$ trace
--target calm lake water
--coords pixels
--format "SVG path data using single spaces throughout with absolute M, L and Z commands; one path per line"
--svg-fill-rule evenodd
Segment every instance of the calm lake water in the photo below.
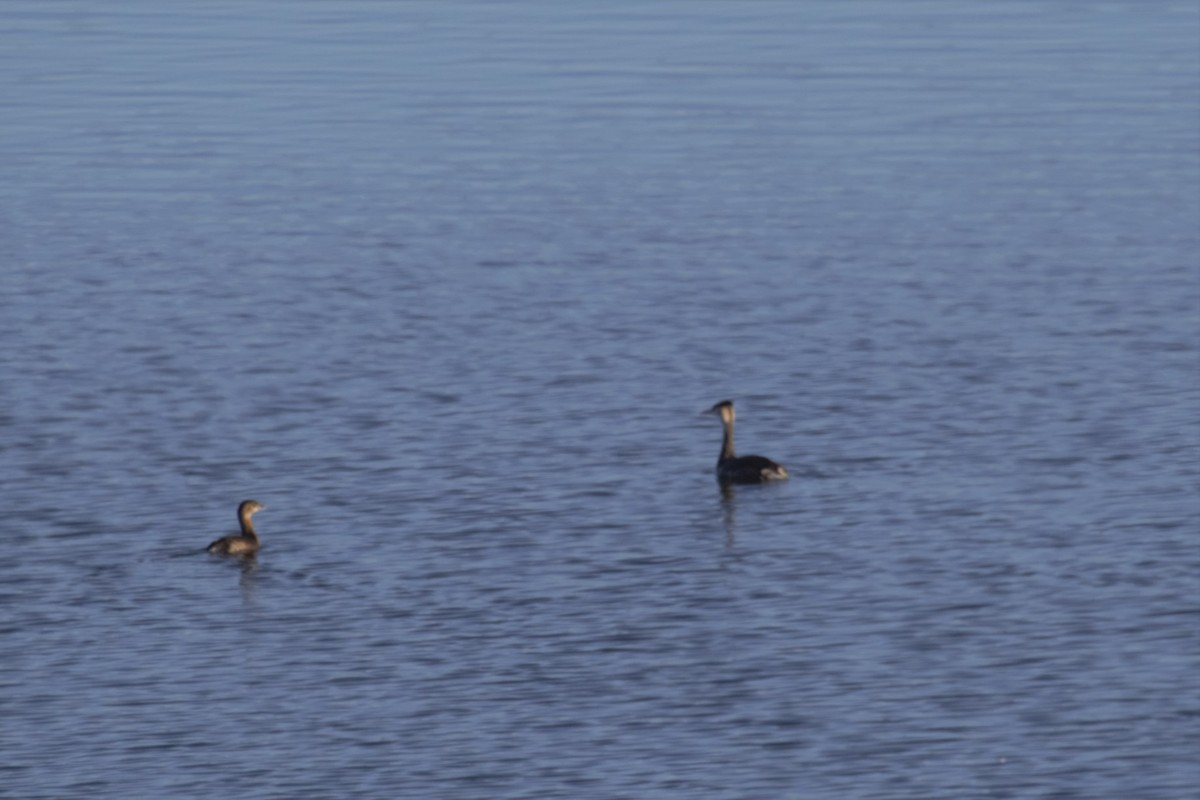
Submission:
M 0 12 L 0 508 L 0 798 L 1196 798 L 1200 775 L 1200 17 L 1194 3 L 1021 0 L 694 3 L 54 2 L 9 1 Z M 713 476 L 721 427 L 698 413 L 725 397 L 738 401 L 738 445 L 787 464 L 790 482 L 721 493 Z M 245 497 L 260 499 L 264 551 L 249 564 L 204 555 Z

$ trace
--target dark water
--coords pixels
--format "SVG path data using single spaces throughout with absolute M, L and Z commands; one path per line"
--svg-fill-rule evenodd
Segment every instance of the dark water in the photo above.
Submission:
M 18 798 L 1188 798 L 1200 782 L 1200 14 L 1190 2 L 913 2 L 749 3 L 6 2 L 0 12 L 0 542 L 0 796 Z M 728 396 L 739 401 L 739 445 L 788 464 L 791 482 L 721 494 L 712 476 L 720 427 L 697 412 Z M 263 553 L 247 566 L 199 554 L 247 496 L 262 500 Z

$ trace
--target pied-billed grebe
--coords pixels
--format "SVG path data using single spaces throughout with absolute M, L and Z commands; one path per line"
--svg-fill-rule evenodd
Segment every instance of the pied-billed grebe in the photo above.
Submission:
M 207 548 L 207 552 L 217 554 L 252 554 L 258 551 L 260 547 L 260 541 L 253 527 L 252 517 L 256 512 L 265 509 L 265 505 L 255 500 L 245 500 L 238 507 L 238 518 L 241 530 L 241 535 L 223 537 L 211 543 Z
M 743 483 L 756 483 L 788 479 L 788 474 L 786 468 L 770 459 L 755 455 L 736 457 L 734 446 L 734 427 L 735 415 L 733 401 L 726 400 L 717 403 L 705 413 L 719 416 L 724 426 L 724 435 L 722 448 L 716 467 L 717 476 L 720 484 Z

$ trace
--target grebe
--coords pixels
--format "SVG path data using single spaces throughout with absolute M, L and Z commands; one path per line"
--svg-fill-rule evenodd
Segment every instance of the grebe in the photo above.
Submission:
M 753 483 L 788 479 L 788 473 L 784 466 L 762 456 L 753 455 L 737 457 L 735 453 L 733 432 L 735 417 L 733 401 L 726 400 L 717 403 L 705 413 L 719 416 L 724 426 L 724 435 L 722 448 L 717 464 L 716 471 L 719 482 L 723 485 Z
M 241 535 L 223 537 L 211 543 L 207 548 L 207 552 L 217 554 L 254 554 L 260 549 L 260 541 L 254 529 L 251 518 L 256 512 L 265 509 L 264 505 L 255 500 L 245 500 L 238 507 L 238 518 L 241 530 Z

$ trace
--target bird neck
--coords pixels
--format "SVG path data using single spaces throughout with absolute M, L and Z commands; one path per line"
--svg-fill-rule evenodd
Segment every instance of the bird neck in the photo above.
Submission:
M 719 461 L 723 461 L 735 458 L 733 420 L 723 420 L 724 430 L 722 449 L 720 454 Z
M 258 541 L 258 538 L 253 526 L 251 513 L 239 513 L 239 520 L 242 536 Z

